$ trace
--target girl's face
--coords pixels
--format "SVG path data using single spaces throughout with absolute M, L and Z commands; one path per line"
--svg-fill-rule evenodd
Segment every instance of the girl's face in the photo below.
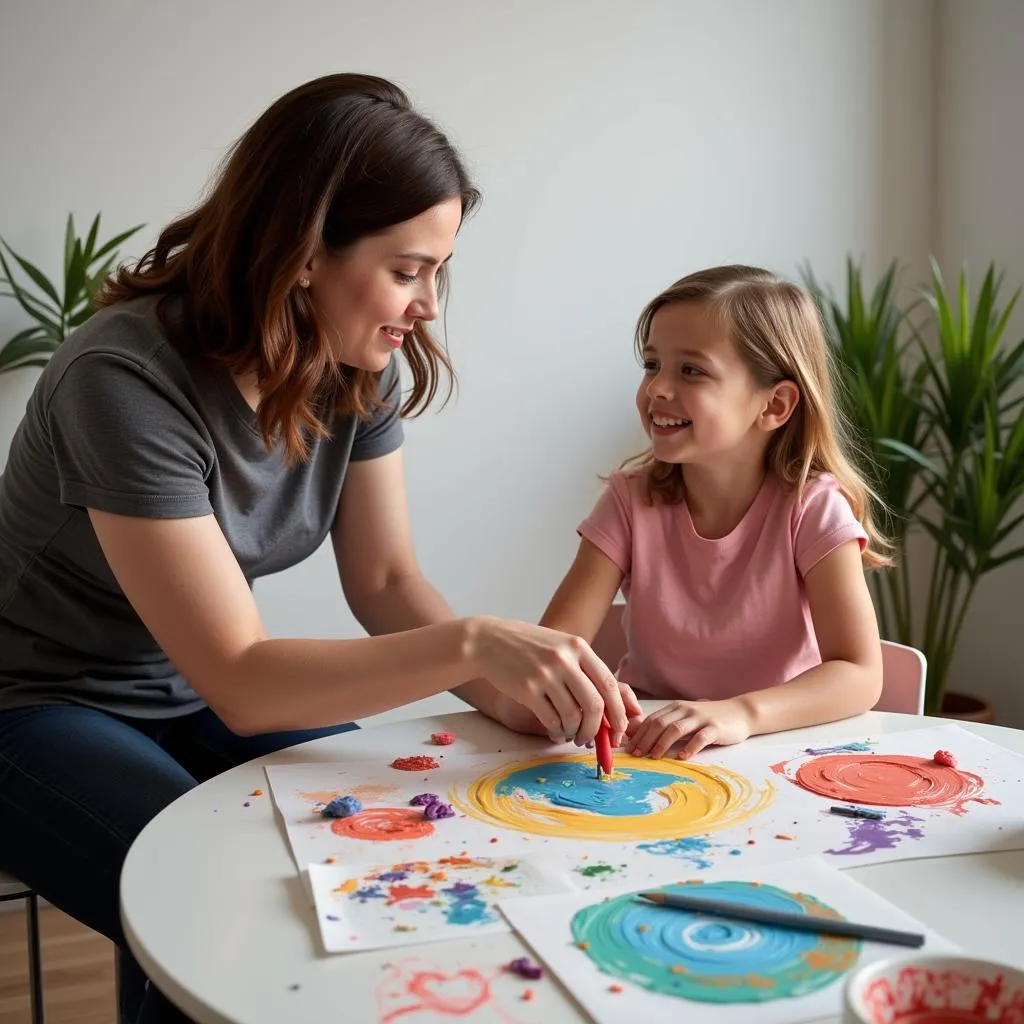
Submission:
M 768 435 L 765 411 L 771 407 L 773 388 L 760 388 L 721 323 L 708 314 L 702 302 L 687 301 L 666 303 L 653 317 L 644 353 L 644 375 L 635 398 L 641 421 L 651 441 L 654 457 L 662 462 L 682 464 L 707 464 L 762 456 Z
M 412 219 L 393 226 L 379 234 L 361 239 L 340 255 L 318 252 L 305 272 L 313 304 L 331 342 L 334 357 L 346 366 L 373 371 L 382 371 L 418 321 L 433 321 L 438 314 L 437 275 L 441 265 L 449 258 L 462 217 L 461 199 L 452 197 Z

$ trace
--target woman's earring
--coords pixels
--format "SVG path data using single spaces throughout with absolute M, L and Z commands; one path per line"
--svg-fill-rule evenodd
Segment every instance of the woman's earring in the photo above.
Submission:
M 304 288 L 308 288 L 310 284 L 310 280 L 307 278 L 300 278 L 299 283 L 300 287 Z

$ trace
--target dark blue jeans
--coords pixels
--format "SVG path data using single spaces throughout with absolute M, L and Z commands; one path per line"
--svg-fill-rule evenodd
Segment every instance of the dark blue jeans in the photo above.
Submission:
M 120 718 L 85 706 L 59 705 L 0 712 L 0 867 L 34 888 L 44 898 L 80 922 L 111 939 L 118 947 L 120 975 L 119 1010 L 121 1024 L 176 1024 L 188 1020 L 150 983 L 127 950 L 119 915 L 119 879 L 124 859 L 135 837 L 158 812 L 200 782 L 244 762 L 296 743 L 356 728 L 354 722 L 320 730 L 241 737 L 233 733 L 208 709 L 177 718 L 156 721 Z

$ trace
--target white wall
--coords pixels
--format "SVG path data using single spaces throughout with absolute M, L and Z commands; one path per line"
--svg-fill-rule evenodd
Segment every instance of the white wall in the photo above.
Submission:
M 712 4 L 685 0 L 622 2 L 523 0 L 500 5 L 463 0 L 419 2 L 184 0 L 162 5 L 96 0 L 6 0 L 0 14 L 0 230 L 9 242 L 53 270 L 67 210 L 84 219 L 100 208 L 110 230 L 143 220 L 150 226 L 129 254 L 140 254 L 161 224 L 190 205 L 225 146 L 277 95 L 301 81 L 328 71 L 363 69 L 395 78 L 452 133 L 485 192 L 484 208 L 465 228 L 456 251 L 447 335 L 462 381 L 459 402 L 410 426 L 407 450 L 410 495 L 421 561 L 459 613 L 481 611 L 536 618 L 576 548 L 574 528 L 599 491 L 597 477 L 640 444 L 631 404 L 637 373 L 630 347 L 638 309 L 659 289 L 690 270 L 721 261 L 760 262 L 790 274 L 809 259 L 820 277 L 839 281 L 846 251 L 864 256 L 871 271 L 895 256 L 923 266 L 931 210 L 931 0 L 734 0 Z M 257 587 L 269 628 L 276 634 L 347 635 L 356 629 L 343 607 L 329 557 L 324 551 L 307 564 Z M 0 455 L 26 395 L 23 380 L 0 378 Z M 10 332 L 21 321 L 0 306 L 0 328 Z
M 1005 271 L 1004 300 L 1024 283 L 1024 131 L 1020 108 L 1024 90 L 1024 5 L 1017 0 L 986 0 L 971 4 L 941 0 L 938 7 L 939 109 L 942 113 L 938 140 L 935 245 L 947 279 L 965 262 L 976 284 L 991 260 Z M 983 580 L 967 620 L 950 683 L 985 694 L 995 702 L 1001 723 L 1024 727 L 1024 645 L 1021 627 L 1021 599 L 1024 592 L 1024 561 L 1002 567 Z M 1014 344 L 1024 336 L 1024 302 L 1020 303 L 1006 339 Z M 1018 530 L 1007 546 L 1024 546 L 1024 530 Z

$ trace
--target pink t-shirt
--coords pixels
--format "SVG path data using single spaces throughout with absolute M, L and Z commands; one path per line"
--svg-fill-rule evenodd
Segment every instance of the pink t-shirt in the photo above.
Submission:
M 810 568 L 837 547 L 856 538 L 863 549 L 868 539 L 833 477 L 825 474 L 808 482 L 801 501 L 770 473 L 750 508 L 732 533 L 720 539 L 705 539 L 695 531 L 687 505 L 648 504 L 643 468 L 612 473 L 607 489 L 577 531 L 611 559 L 624 574 L 622 591 L 627 603 L 623 621 L 629 649 L 616 674 L 643 694 L 656 698 L 720 699 L 783 683 L 821 662 L 803 581 Z

